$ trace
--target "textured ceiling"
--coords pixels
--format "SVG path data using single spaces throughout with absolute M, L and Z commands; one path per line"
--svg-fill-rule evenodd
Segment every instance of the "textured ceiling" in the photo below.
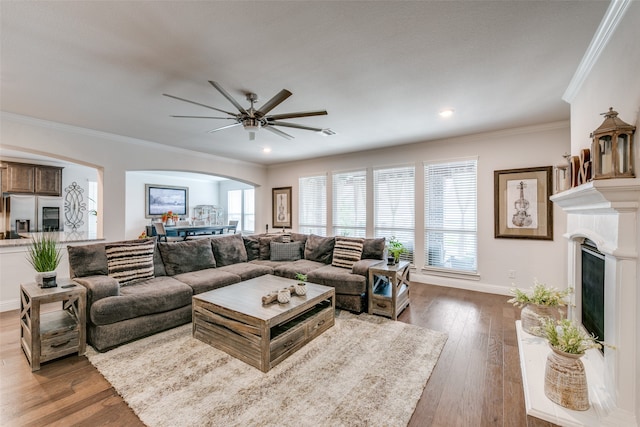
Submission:
M 91 1 L 77 2 L 1 1 L 0 32 L 1 110 L 8 112 L 258 163 L 269 164 L 569 119 L 569 106 L 561 99 L 608 6 L 608 1 L 319 1 L 273 2 Z M 310 131 L 282 129 L 296 137 L 292 142 L 262 130 L 252 142 L 241 126 L 211 134 L 206 131 L 221 126 L 221 121 L 173 118 L 169 115 L 211 115 L 212 111 L 161 96 L 166 93 L 232 111 L 234 107 L 206 82 L 215 79 L 246 108 L 245 92 L 256 92 L 263 102 L 285 87 L 294 94 L 271 113 L 326 109 L 329 115 L 288 120 L 296 123 L 334 130 L 337 134 L 326 138 Z M 436 114 L 443 108 L 455 108 L 455 115 L 446 121 Z M 262 147 L 271 147 L 272 153 L 262 153 Z

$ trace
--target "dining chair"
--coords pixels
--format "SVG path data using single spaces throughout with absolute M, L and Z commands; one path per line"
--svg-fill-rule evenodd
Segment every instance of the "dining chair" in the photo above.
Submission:
M 169 237 L 167 236 L 165 227 L 163 223 L 161 222 L 154 222 L 153 225 L 156 231 L 157 236 L 159 241 L 160 241 L 164 240 L 165 242 L 174 241 L 182 241 L 183 239 L 179 237 Z

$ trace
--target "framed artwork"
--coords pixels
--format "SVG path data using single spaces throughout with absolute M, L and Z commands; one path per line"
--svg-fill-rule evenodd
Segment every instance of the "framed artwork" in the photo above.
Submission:
M 494 171 L 494 226 L 495 238 L 507 238 L 553 240 L 553 207 L 549 199 L 552 194 L 552 166 Z
M 291 215 L 292 205 L 291 199 L 292 187 L 272 188 L 272 228 L 292 228 L 292 219 Z
M 145 184 L 145 218 L 151 218 L 161 216 L 166 212 L 171 211 L 174 215 L 187 216 L 189 212 L 188 199 L 188 187 L 182 187 L 162 185 Z

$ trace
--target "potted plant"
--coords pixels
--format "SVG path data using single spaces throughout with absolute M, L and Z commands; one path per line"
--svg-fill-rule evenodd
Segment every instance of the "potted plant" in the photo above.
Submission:
M 306 282 L 308 278 L 306 274 L 298 273 L 296 273 L 295 277 L 299 282 L 294 285 L 294 291 L 297 295 L 301 296 L 306 294 Z
M 27 256 L 27 261 L 31 264 L 38 274 L 36 274 L 36 281 L 42 288 L 56 287 L 56 274 L 55 270 L 61 261 L 62 256 L 61 249 L 57 247 L 57 242 L 52 233 L 42 233 L 33 235 L 31 244 L 28 249 Z
M 387 250 L 389 254 L 393 257 L 394 263 L 398 263 L 400 259 L 400 255 L 404 253 L 408 252 L 402 243 L 393 235 L 389 241 L 388 240 L 387 246 Z
M 517 288 L 509 290 L 515 296 L 507 301 L 522 309 L 521 314 L 522 327 L 525 332 L 540 336 L 538 330 L 533 328 L 541 326 L 540 319 L 546 318 L 559 319 L 563 318 L 564 312 L 561 308 L 567 305 L 566 297 L 574 291 L 571 287 L 561 290 L 554 287 L 547 286 L 534 280 L 534 286 L 531 293 L 527 293 Z
M 580 359 L 588 349 L 603 347 L 594 335 L 589 335 L 579 326 L 567 319 L 557 320 L 546 318 L 541 321 L 541 326 L 536 327 L 536 331 L 542 336 L 546 338 L 551 349 L 546 362 L 544 391 L 546 396 L 555 403 L 573 410 L 589 410 L 588 387 L 583 363 Z

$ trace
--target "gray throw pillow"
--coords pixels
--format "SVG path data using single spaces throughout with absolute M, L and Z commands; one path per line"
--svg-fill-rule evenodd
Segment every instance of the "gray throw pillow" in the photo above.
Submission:
M 284 235 L 267 235 L 259 237 L 260 247 L 260 260 L 270 260 L 270 242 L 274 241 L 282 243 L 284 242 Z
M 242 236 L 244 243 L 245 248 L 247 255 L 247 260 L 250 261 L 260 259 L 260 244 L 259 237 L 254 235 L 250 235 L 246 236 L 244 235 Z
M 301 242 L 297 242 L 283 243 L 272 241 L 270 244 L 270 261 L 293 261 L 301 259 L 302 255 L 302 246 Z
M 332 260 L 333 252 L 335 241 L 335 237 L 323 237 L 312 234 L 308 236 L 305 246 L 304 258 L 311 261 L 320 262 L 326 264 L 331 264 Z
M 199 240 L 191 240 L 180 242 L 160 242 L 158 244 L 166 272 L 169 276 L 216 267 L 216 262 L 214 257 L 210 239 L 201 239 Z
M 364 241 L 362 254 L 361 259 L 384 259 L 385 243 L 386 241 L 384 237 L 382 238 L 366 238 Z
M 211 244 L 216 262 L 218 267 L 240 263 L 247 262 L 248 259 L 243 238 L 240 234 L 229 234 L 229 235 L 211 238 Z

